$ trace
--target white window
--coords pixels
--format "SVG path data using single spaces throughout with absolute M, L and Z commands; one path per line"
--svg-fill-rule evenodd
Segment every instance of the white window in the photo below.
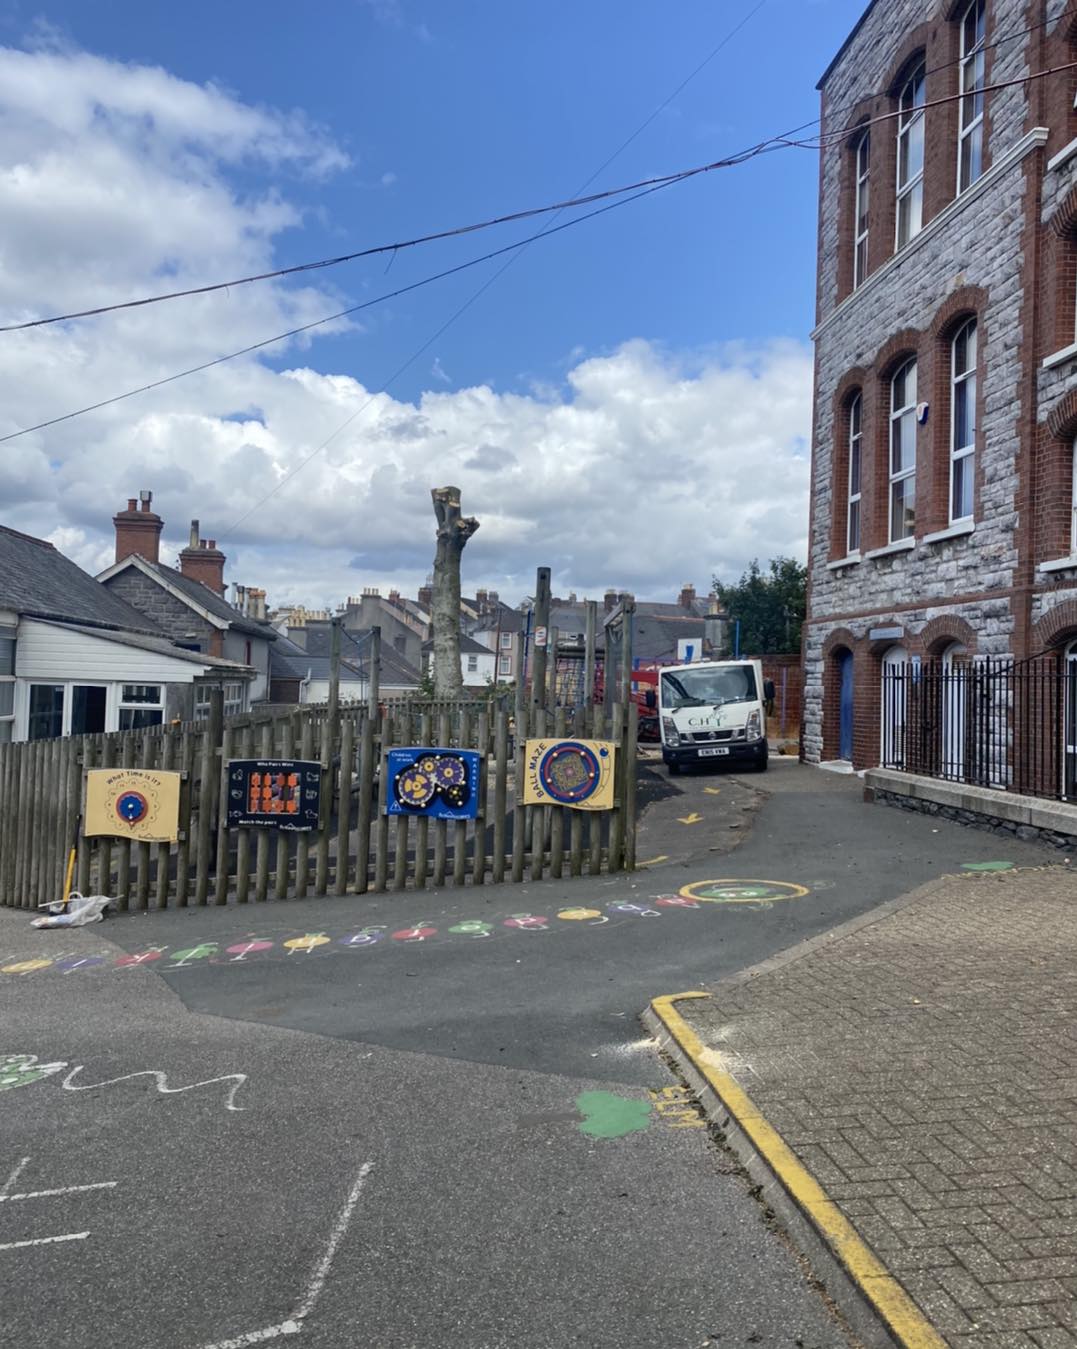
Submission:
M 910 670 L 908 654 L 903 646 L 893 646 L 885 653 L 882 663 L 882 696 L 881 763 L 883 767 L 905 769 L 905 736 Z
M 869 216 L 869 175 L 870 133 L 865 129 L 856 144 L 855 159 L 856 186 L 855 197 L 854 270 L 854 288 L 859 286 L 867 275 Z
M 16 632 L 14 628 L 0 628 L 0 743 L 8 743 L 13 739 L 14 731 L 15 656 L 15 642 Z
M 977 432 L 977 322 L 970 319 L 956 334 L 952 342 L 951 380 L 950 519 L 952 523 L 973 517 L 976 436 Z
M 477 654 L 469 654 L 467 657 L 467 673 L 475 673 L 478 669 L 478 658 Z
M 1075 439 L 1071 456 L 1071 517 L 1070 550 L 1071 554 L 1077 554 L 1077 439 Z
M 163 686 L 143 684 L 133 685 L 124 683 L 121 687 L 119 707 L 118 729 L 123 731 L 143 728 L 162 724 L 164 717 Z
M 242 682 L 230 682 L 224 684 L 224 700 L 223 715 L 226 717 L 243 714 L 247 709 L 247 685 Z M 196 695 L 195 718 L 201 720 L 209 717 L 212 685 L 202 684 L 197 687 Z
M 498 671 L 500 676 L 507 676 L 511 674 L 511 656 L 501 655 L 499 658 L 499 667 Z
M 513 635 L 508 632 L 502 632 L 500 635 L 500 647 L 503 649 L 510 649 L 512 645 Z
M 897 220 L 896 247 L 901 248 L 921 231 L 923 210 L 923 181 L 925 138 L 925 67 L 921 63 L 902 89 L 899 100 L 897 155 Z
M 972 0 L 965 12 L 961 22 L 960 99 L 957 189 L 959 193 L 976 181 L 983 173 L 983 142 L 985 63 L 985 0 Z
M 915 529 L 916 413 L 917 383 L 917 364 L 914 358 L 904 364 L 893 377 L 891 389 L 889 486 L 889 537 L 892 542 L 911 537 Z
M 862 414 L 862 397 L 858 392 L 849 406 L 848 504 L 847 517 L 847 555 L 853 555 L 860 551 L 861 515 Z

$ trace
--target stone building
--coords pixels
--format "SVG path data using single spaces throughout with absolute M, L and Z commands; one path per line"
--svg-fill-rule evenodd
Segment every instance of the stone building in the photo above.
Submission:
M 918 736 L 936 738 L 935 756 L 961 781 L 969 781 L 970 686 L 953 681 L 998 659 L 1017 669 L 1036 660 L 1056 674 L 1057 716 L 1039 719 L 1042 732 L 1060 742 L 1042 794 L 1075 795 L 1077 684 L 1077 168 L 1077 70 L 1048 71 L 1077 61 L 1077 0 L 873 0 L 821 79 L 822 123 L 808 615 L 804 631 L 804 756 L 810 761 L 845 761 L 860 770 L 900 756 L 909 698 L 922 678 L 944 672 L 956 700 L 919 719 Z M 1013 703 L 993 717 L 1003 756 L 1017 754 Z M 1013 788 L 1013 769 L 981 766 L 981 782 Z M 901 694 L 889 707 L 883 686 Z

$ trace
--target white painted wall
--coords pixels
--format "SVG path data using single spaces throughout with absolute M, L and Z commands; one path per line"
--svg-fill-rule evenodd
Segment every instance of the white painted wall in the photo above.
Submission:
M 269 674 L 269 652 L 270 644 L 266 639 L 251 635 L 246 635 L 237 630 L 229 630 L 225 635 L 222 655 L 227 659 L 242 664 L 250 664 L 257 672 L 250 686 L 250 702 L 262 701 L 268 696 Z M 248 641 L 250 645 L 250 658 L 248 663 L 246 652 Z
M 18 678 L 40 682 L 78 680 L 85 683 L 119 681 L 131 683 L 190 683 L 206 669 L 194 663 L 110 641 L 105 637 L 92 637 L 45 621 L 23 618 L 19 623 L 16 650 L 16 674 Z

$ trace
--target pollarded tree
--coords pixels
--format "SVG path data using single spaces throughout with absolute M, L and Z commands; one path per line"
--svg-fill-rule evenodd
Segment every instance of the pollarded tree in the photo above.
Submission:
M 432 593 L 432 654 L 435 695 L 439 698 L 460 698 L 463 692 L 460 650 L 460 580 L 461 558 L 465 545 L 479 527 L 478 519 L 461 515 L 461 490 L 453 485 L 431 490 L 437 524 L 437 539 Z

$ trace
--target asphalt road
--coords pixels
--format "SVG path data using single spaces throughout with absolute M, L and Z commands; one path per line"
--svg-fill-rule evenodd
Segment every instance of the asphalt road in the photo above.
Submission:
M 130 916 L 79 932 L 31 933 L 23 914 L 0 911 L 0 1343 L 26 1349 L 108 1345 L 114 1349 L 234 1349 L 293 1337 L 321 1349 L 402 1349 L 406 1347 L 688 1349 L 710 1344 L 841 1346 L 848 1338 L 729 1160 L 679 1100 L 650 1095 L 676 1086 L 635 1020 L 649 997 L 718 979 L 965 862 L 1046 860 L 1043 850 L 859 802 L 859 783 L 784 764 L 762 777 L 685 776 L 647 811 L 639 856 L 671 857 L 636 876 Z

